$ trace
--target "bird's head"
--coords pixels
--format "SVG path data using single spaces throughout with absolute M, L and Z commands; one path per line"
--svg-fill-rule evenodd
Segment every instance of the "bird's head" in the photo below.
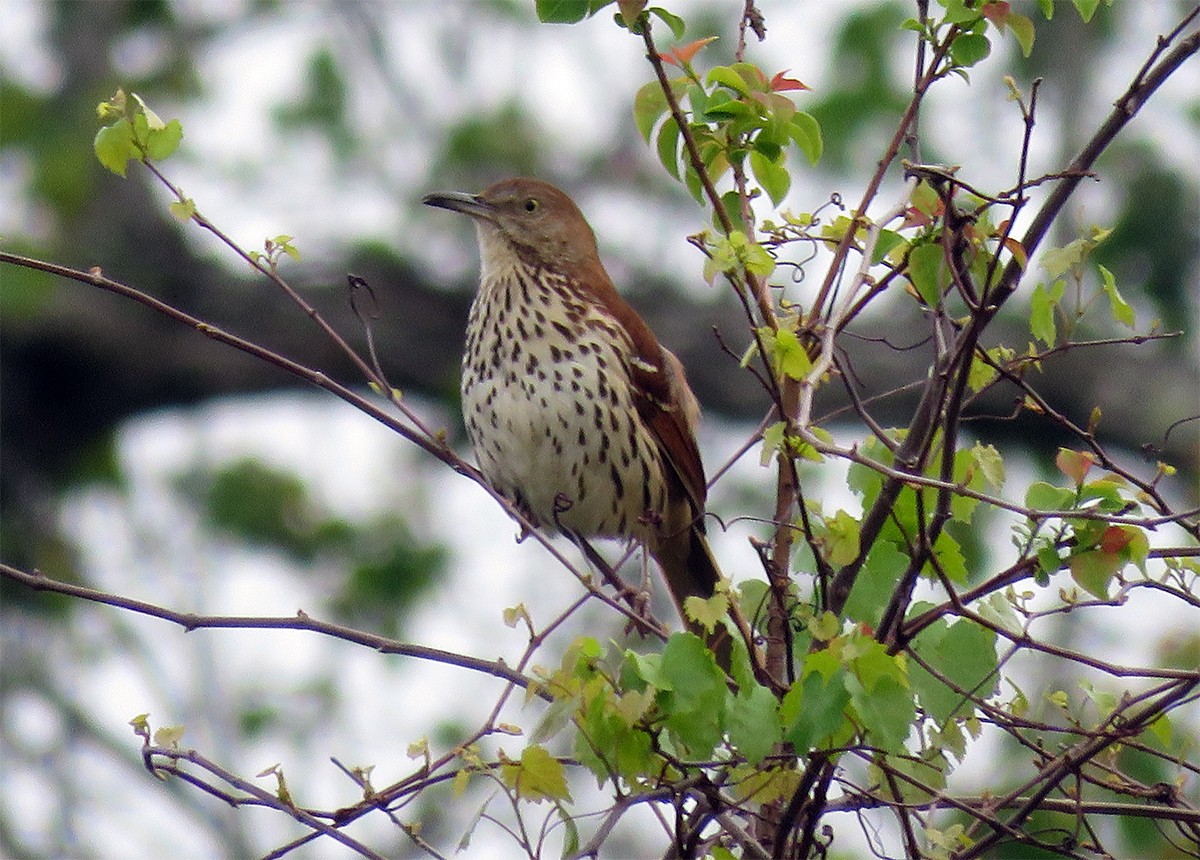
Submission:
M 577 271 L 600 264 L 594 234 L 580 210 L 566 194 L 551 184 L 531 178 L 510 178 L 496 183 L 479 194 L 456 192 L 439 192 L 426 195 L 422 203 L 472 216 L 476 224 L 485 273 L 492 265 L 511 265 L 514 257 L 525 262 L 566 271 Z

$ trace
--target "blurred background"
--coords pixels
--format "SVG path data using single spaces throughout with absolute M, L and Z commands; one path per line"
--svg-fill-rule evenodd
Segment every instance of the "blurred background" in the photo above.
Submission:
M 632 95 L 652 76 L 638 39 L 612 25 L 609 11 L 577 26 L 538 25 L 531 0 L 327 2 L 0 2 L 8 36 L 0 42 L 0 248 L 105 274 L 353 385 L 355 372 L 300 312 L 205 233 L 168 215 L 169 194 L 134 164 L 125 180 L 104 171 L 92 155 L 96 105 L 120 87 L 140 93 L 163 118 L 183 121 L 184 144 L 163 168 L 209 218 L 248 250 L 288 233 L 304 256 L 282 272 L 356 346 L 365 342 L 345 293 L 348 271 L 368 279 L 379 304 L 374 329 L 385 372 L 427 421 L 463 443 L 457 411 L 458 358 L 478 260 L 466 221 L 418 205 L 428 190 L 477 190 L 508 174 L 536 174 L 568 189 L 594 224 L 610 273 L 686 367 L 707 414 L 702 449 L 711 474 L 737 453 L 767 407 L 761 391 L 720 349 L 713 327 L 737 350 L 746 344 L 744 317 L 732 297 L 701 279 L 701 256 L 684 238 L 707 227 L 702 209 L 660 167 L 632 123 Z M 174 608 L 208 614 L 308 614 L 489 659 L 520 655 L 523 635 L 502 625 L 501 609 L 523 601 L 545 622 L 577 596 L 579 586 L 533 543 L 515 545 L 513 525 L 482 492 L 343 403 L 124 299 L 7 265 L 0 272 L 0 561 Z M 281 631 L 192 631 L 100 606 L 30 593 L 5 581 L 1 587 L 0 854 L 7 857 L 253 857 L 302 832 L 275 812 L 232 810 L 189 787 L 155 781 L 143 770 L 129 719 L 149 711 L 152 725 L 185 724 L 184 742 L 244 776 L 280 763 L 299 802 L 329 808 L 354 802 L 357 790 L 328 760 L 370 766 L 380 787 L 412 771 L 404 748 L 424 735 L 443 752 L 477 724 L 501 688 L 473 674 L 377 654 L 310 634 Z M 1200 422 L 1173 423 L 1199 414 L 1200 64 L 1174 76 L 1107 155 L 1052 241 L 1062 245 L 1095 223 L 1115 230 L 1097 254 L 1137 310 L 1139 330 L 1186 331 L 1169 341 L 1067 352 L 1036 382 L 1063 413 L 1083 425 L 1098 404 L 1102 440 L 1151 473 L 1158 458 L 1180 467 L 1168 495 L 1181 505 L 1196 505 Z M 1059 170 L 1099 123 L 1186 2 L 1118 3 L 1085 27 L 1069 5 L 1039 27 L 1033 58 L 1023 61 L 1010 38 L 970 75 L 937 88 L 922 113 L 923 160 L 953 163 L 973 186 L 996 191 L 1012 186 L 1023 125 L 1001 77 L 1011 74 L 1023 89 L 1042 76 L 1030 174 Z M 786 69 L 813 89 L 797 97 L 825 131 L 825 159 L 816 170 L 796 163 L 788 208 L 835 217 L 834 194 L 854 206 L 910 90 L 912 35 L 897 28 L 913 11 L 906 3 L 761 0 L 769 38 L 747 51 L 769 73 Z M 855 366 L 866 395 L 921 378 L 927 352 L 891 349 L 923 338 L 920 316 L 902 296 L 859 325 Z M 972 430 L 1005 453 L 1012 487 L 1046 474 L 1060 439 L 1045 419 L 1008 420 L 1015 392 L 999 388 L 978 404 Z M 688 21 L 687 40 L 718 34 L 702 65 L 731 61 L 741 3 L 691 0 L 669 7 Z M 717 514 L 768 516 L 771 481 L 752 451 L 716 487 Z M 1142 659 L 1200 660 L 1197 630 L 1169 625 L 1137 639 Z M 721 535 L 717 553 L 735 579 L 758 573 L 746 537 L 760 528 L 742 521 Z M 446 804 L 411 809 L 433 844 L 454 846 L 465 825 Z M 1101 648 L 1131 647 L 1119 620 L 1084 629 L 1065 619 L 1061 637 Z M 394 857 L 415 850 L 388 823 L 365 820 L 356 831 Z M 993 336 L 1021 350 L 1028 339 L 1026 302 L 1015 301 Z M 820 258 L 795 269 L 787 295 L 798 302 L 823 274 Z M 1006 555 L 1007 523 L 997 519 L 994 546 L 973 547 L 979 571 Z M 904 423 L 907 403 L 901 396 L 879 404 L 882 423 Z M 1075 338 L 1121 337 L 1102 313 Z M 809 491 L 839 493 L 837 476 L 813 474 Z M 595 636 L 619 636 L 619 623 L 597 615 Z M 343 856 L 344 849 L 318 844 L 298 856 Z M 831 385 L 822 416 L 844 407 Z M 637 854 L 637 832 L 611 844 Z M 901 179 L 891 175 L 881 200 L 890 204 Z M 849 440 L 860 430 L 830 421 Z M 470 851 L 493 850 L 481 834 Z

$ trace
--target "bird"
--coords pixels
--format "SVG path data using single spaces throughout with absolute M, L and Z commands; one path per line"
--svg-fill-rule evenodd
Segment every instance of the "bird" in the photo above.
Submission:
M 586 541 L 597 537 L 640 541 L 656 561 L 685 624 L 708 641 L 721 664 L 729 665 L 728 631 L 720 625 L 710 634 L 683 612 L 687 597 L 710 598 L 722 576 L 705 535 L 706 479 L 696 439 L 700 408 L 679 359 L 659 342 L 647 324 L 618 291 L 601 261 L 595 234 L 577 204 L 559 188 L 538 179 L 517 177 L 500 180 L 480 193 L 438 192 L 425 195 L 422 203 L 469 216 L 474 222 L 480 254 L 480 284 L 468 314 L 461 380 L 461 402 L 465 425 L 483 477 L 536 525 Z

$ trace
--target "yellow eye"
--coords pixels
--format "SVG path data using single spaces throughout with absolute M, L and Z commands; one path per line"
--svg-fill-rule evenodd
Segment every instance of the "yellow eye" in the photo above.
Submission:
M 528 198 L 523 205 L 526 212 L 531 213 L 535 212 L 539 208 L 540 204 L 538 200 L 534 198 Z

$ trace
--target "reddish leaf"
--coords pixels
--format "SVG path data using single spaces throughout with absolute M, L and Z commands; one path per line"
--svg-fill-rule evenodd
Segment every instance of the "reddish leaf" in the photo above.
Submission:
M 809 90 L 809 87 L 797 79 L 785 77 L 788 70 L 784 70 L 776 74 L 770 81 L 770 90 L 774 92 L 779 92 L 793 90 Z
M 1004 239 L 1003 243 L 1017 261 L 1019 266 L 1023 269 L 1027 269 L 1028 258 L 1024 246 L 1015 238 L 1009 236 Z
M 675 47 L 664 54 L 660 54 L 660 60 L 682 68 L 689 63 L 701 49 L 718 38 L 716 35 L 696 40 L 686 45 Z
M 1071 557 L 1068 561 L 1068 566 L 1075 582 L 1093 595 L 1103 600 L 1108 598 L 1108 585 L 1124 564 L 1117 556 L 1102 552 L 1088 551 Z
M 993 24 L 1002 29 L 1007 21 L 1010 13 L 1010 3 L 1005 0 L 997 0 L 997 2 L 989 2 L 984 4 L 980 10 L 981 14 Z
M 926 181 L 920 181 L 912 193 L 911 203 L 919 211 L 931 216 L 940 216 L 944 210 L 944 201 L 936 189 Z
M 1096 462 L 1095 454 L 1088 452 L 1083 452 L 1060 448 L 1056 456 L 1055 461 L 1057 468 L 1078 487 L 1082 486 L 1087 473 Z
M 1107 527 L 1101 538 L 1100 545 L 1103 552 L 1110 554 L 1120 553 L 1132 540 L 1134 536 L 1133 530 L 1128 530 L 1116 525 Z
M 916 206 L 909 206 L 905 211 L 904 220 L 901 229 L 917 226 L 926 227 L 932 223 L 932 218 L 927 214 L 921 211 Z

